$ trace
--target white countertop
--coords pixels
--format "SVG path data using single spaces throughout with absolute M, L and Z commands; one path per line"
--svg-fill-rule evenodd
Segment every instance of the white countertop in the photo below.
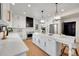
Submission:
M 0 41 L 3 43 L 1 45 L 3 46 L 0 46 L 0 56 L 13 56 L 18 55 L 27 51 L 28 51 L 28 47 L 26 47 L 24 43 L 18 35 L 19 34 L 15 33 L 13 34 L 15 35 L 11 34 L 10 35 L 7 39 Z
M 45 37 L 50 37 L 52 41 L 53 37 L 55 40 L 56 41 L 68 44 L 73 43 L 74 43 L 75 37 L 63 35 L 55 34 L 50 35 L 48 34 L 39 33 L 35 33 L 33 34 L 38 34 Z

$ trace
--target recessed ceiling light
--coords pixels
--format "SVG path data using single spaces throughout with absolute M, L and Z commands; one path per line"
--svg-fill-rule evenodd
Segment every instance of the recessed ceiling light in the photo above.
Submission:
M 12 3 L 12 5 L 15 5 L 15 3 Z
M 26 12 L 23 13 L 26 14 Z
M 61 9 L 62 12 L 64 12 L 64 9 Z
M 29 7 L 31 7 L 31 4 L 26 5 Z

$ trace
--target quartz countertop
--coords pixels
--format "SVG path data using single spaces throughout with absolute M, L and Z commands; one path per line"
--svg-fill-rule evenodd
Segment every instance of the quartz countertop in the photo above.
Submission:
M 61 42 L 69 44 L 70 43 L 74 43 L 75 37 L 63 35 L 62 33 L 62 35 L 56 34 L 49 35 L 49 34 L 37 33 L 33 33 L 37 35 L 38 34 L 44 37 L 48 37 L 51 38 L 52 41 L 53 37 L 55 41 Z

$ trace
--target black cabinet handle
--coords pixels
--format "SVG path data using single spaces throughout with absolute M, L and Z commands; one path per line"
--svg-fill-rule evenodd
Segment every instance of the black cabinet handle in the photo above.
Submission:
M 51 39 L 48 39 L 48 41 L 51 41 Z

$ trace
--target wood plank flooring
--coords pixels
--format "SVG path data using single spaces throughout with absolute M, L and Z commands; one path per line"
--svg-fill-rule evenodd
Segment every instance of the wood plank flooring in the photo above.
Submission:
M 24 40 L 24 43 L 28 46 L 29 50 L 27 53 L 28 56 L 48 56 L 48 54 L 43 51 L 34 44 L 32 43 L 32 39 L 26 39 L 28 40 Z

